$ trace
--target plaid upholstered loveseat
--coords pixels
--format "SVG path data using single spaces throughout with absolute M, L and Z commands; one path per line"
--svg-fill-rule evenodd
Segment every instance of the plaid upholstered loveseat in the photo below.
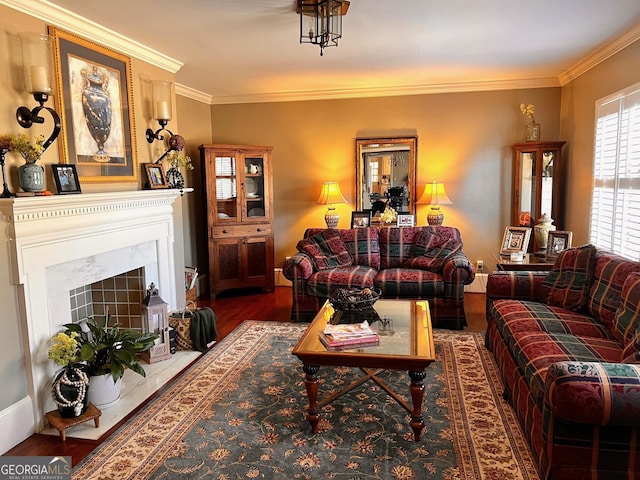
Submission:
M 379 288 L 384 298 L 428 299 L 434 326 L 462 329 L 466 324 L 464 309 L 464 285 L 471 283 L 475 276 L 474 267 L 463 252 L 460 233 L 456 228 L 443 226 L 426 226 L 422 227 L 376 227 L 334 230 L 313 228 L 306 230 L 302 239 L 297 245 L 298 252 L 283 264 L 283 275 L 292 282 L 293 301 L 291 317 L 293 321 L 310 321 L 337 288 Z
M 503 378 L 506 398 L 514 408 L 538 459 L 541 477 L 545 479 L 615 479 L 640 478 L 640 334 L 638 321 L 640 293 L 640 262 L 633 262 L 588 245 L 564 251 L 557 259 L 551 272 L 494 272 L 489 275 L 487 286 L 487 346 L 493 353 Z

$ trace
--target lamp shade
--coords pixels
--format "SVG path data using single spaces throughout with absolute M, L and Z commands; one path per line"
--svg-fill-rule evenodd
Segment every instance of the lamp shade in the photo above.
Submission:
M 453 203 L 447 195 L 443 183 L 434 182 L 426 184 L 422 195 L 417 203 L 431 205 L 430 213 L 427 216 L 427 221 L 429 225 L 441 225 L 444 219 L 444 215 L 440 210 L 440 205 L 449 205 Z
M 346 203 L 346 200 L 342 194 L 339 187 L 339 183 L 330 181 L 328 182 L 323 182 L 322 190 L 316 204 L 325 205 L 330 205 L 340 203 Z
M 445 190 L 444 184 L 434 181 L 431 183 L 427 183 L 424 190 L 422 195 L 418 201 L 417 204 L 438 205 L 450 205 L 454 203 L 449 199 Z

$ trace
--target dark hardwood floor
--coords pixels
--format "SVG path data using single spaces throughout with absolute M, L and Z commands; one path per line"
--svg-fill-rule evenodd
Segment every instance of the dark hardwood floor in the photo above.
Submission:
M 259 292 L 254 293 L 240 292 L 233 292 L 221 294 L 213 301 L 198 299 L 198 306 L 210 306 L 216 314 L 217 322 L 218 340 L 222 339 L 235 329 L 243 320 L 290 321 L 291 295 L 291 289 L 287 287 L 277 287 L 275 293 L 270 294 Z M 58 436 L 35 434 L 4 454 L 11 456 L 71 456 L 73 465 L 78 463 L 104 441 L 121 425 L 119 424 L 97 440 L 89 440 L 70 438 L 63 442 Z M 484 331 L 486 327 L 485 312 L 485 294 L 465 294 L 465 308 L 468 324 L 467 331 Z M 159 393 L 157 393 L 146 402 L 141 405 L 132 415 L 141 408 Z

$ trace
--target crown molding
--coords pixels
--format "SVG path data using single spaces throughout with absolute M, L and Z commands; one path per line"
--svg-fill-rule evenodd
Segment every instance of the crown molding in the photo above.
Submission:
M 541 77 L 543 78 L 468 82 L 458 82 L 435 84 L 380 87 L 349 89 L 317 90 L 311 91 L 296 91 L 245 95 L 213 96 L 212 104 L 262 103 L 269 102 L 278 102 L 360 98 L 398 96 L 444 93 L 485 91 L 537 88 L 559 87 L 561 86 L 557 77 Z
M 640 39 L 640 25 L 638 25 L 611 41 L 597 48 L 591 52 L 584 58 L 559 76 L 561 86 L 564 86 L 617 53 Z
M 213 104 L 213 99 L 212 95 L 205 93 L 182 84 L 176 83 L 175 86 L 175 91 L 176 95 L 180 95 L 184 97 L 190 98 L 197 101 L 208 104 Z
M 129 55 L 175 74 L 182 67 L 183 63 L 102 26 L 70 11 L 59 7 L 45 0 L 0 0 L 0 4 L 3 4 L 11 8 L 49 23 L 75 34 L 99 43 L 116 51 Z

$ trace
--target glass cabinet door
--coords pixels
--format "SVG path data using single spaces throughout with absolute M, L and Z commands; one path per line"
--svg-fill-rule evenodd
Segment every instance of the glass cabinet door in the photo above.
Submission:
M 265 165 L 264 158 L 260 156 L 247 156 L 244 158 L 245 194 L 245 209 L 247 217 L 265 217 L 266 213 L 265 206 Z
M 215 180 L 216 210 L 217 218 L 223 221 L 226 219 L 237 220 L 238 214 L 237 189 L 238 180 L 237 179 L 237 164 L 235 156 L 215 156 Z

